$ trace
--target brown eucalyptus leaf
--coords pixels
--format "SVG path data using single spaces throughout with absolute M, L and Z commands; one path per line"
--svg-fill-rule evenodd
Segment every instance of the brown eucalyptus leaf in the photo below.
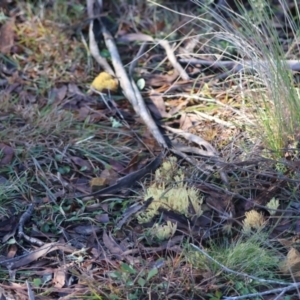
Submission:
M 54 273 L 53 282 L 55 287 L 61 288 L 65 285 L 66 281 L 66 273 L 64 269 L 63 268 L 59 268 L 57 269 L 56 269 Z
M 10 17 L 0 29 L 0 52 L 3 54 L 9 54 L 14 44 L 14 33 L 15 19 Z
M 117 243 L 111 236 L 107 235 L 106 231 L 104 229 L 103 234 L 103 242 L 106 247 L 111 253 L 112 254 L 120 258 L 124 251 L 122 249 Z
M 0 143 L 0 154 L 1 152 L 3 156 L 0 161 L 0 166 L 6 166 L 10 164 L 11 163 L 14 156 L 14 152 L 13 148 L 3 143 Z
M 287 274 L 291 274 L 292 272 L 293 277 L 298 278 L 300 278 L 300 252 L 296 249 L 292 247 L 289 251 L 285 260 L 282 266 L 282 271 Z

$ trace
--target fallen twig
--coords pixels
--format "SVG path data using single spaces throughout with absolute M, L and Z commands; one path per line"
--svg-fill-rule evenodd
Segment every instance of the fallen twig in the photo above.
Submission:
M 229 122 L 225 121 L 213 116 L 211 116 L 207 114 L 200 112 L 196 110 L 195 109 L 194 114 L 195 114 L 204 119 L 215 122 L 216 123 L 223 125 L 225 127 L 232 128 L 236 128 L 236 126 Z
M 183 80 L 188 80 L 190 79 L 184 68 L 179 64 L 175 56 L 174 52 L 171 48 L 168 41 L 166 40 L 156 40 L 165 50 L 168 58 L 170 62 L 174 68 L 176 70 L 179 72 L 180 76 Z
M 180 129 L 176 129 L 168 126 L 162 126 L 162 127 L 182 137 L 188 141 L 188 142 L 197 144 L 200 148 L 199 149 L 199 154 L 208 157 L 217 158 L 221 158 L 217 150 L 209 143 L 200 137 L 190 133 L 184 131 Z M 179 155 L 189 162 L 191 163 L 191 159 L 180 150 L 185 150 L 182 148 L 178 148 L 178 150 L 175 146 L 169 150 L 178 155 Z M 219 173 L 221 178 L 225 185 L 228 185 L 228 179 L 226 173 L 220 169 Z M 217 165 L 218 164 L 220 163 L 216 161 Z M 196 165 L 193 162 L 192 165 Z M 197 166 L 196 167 L 199 169 Z
M 28 281 L 26 279 L 26 285 L 27 289 L 28 297 L 29 300 L 35 300 L 35 297 L 30 285 Z
M 113 70 L 109 64 L 108 64 L 107 60 L 100 55 L 99 49 L 96 42 L 93 30 L 93 22 L 91 22 L 89 28 L 89 47 L 91 55 L 94 57 L 97 62 L 105 71 L 106 72 L 113 76 L 115 76 L 115 74 Z
M 261 297 L 265 295 L 275 294 L 279 292 L 280 292 L 279 297 L 274 298 L 274 300 L 278 300 L 282 298 L 279 298 L 284 295 L 286 292 L 297 289 L 300 287 L 300 283 L 291 283 L 293 284 L 289 284 L 287 287 L 281 288 L 277 288 L 269 290 L 263 292 L 259 292 L 251 294 L 243 295 L 239 296 L 227 297 L 222 298 L 225 300 L 236 300 L 247 299 L 252 298 Z
M 205 149 L 204 151 L 203 149 L 203 155 L 213 157 L 218 157 L 219 155 L 218 151 L 209 143 L 200 137 L 196 135 L 186 132 L 180 129 L 176 129 L 165 125 L 163 127 L 171 132 L 176 134 L 186 139 L 188 142 L 197 144 L 201 147 Z
M 114 184 L 108 187 L 102 189 L 98 191 L 91 193 L 87 195 L 75 196 L 71 198 L 78 198 L 76 199 L 91 197 L 97 196 L 114 193 L 118 192 L 123 189 L 131 187 L 135 183 L 146 175 L 151 173 L 157 169 L 160 165 L 164 154 L 162 153 L 158 156 L 147 165 L 143 168 L 137 171 L 131 173 L 121 178 Z
M 242 71 L 251 70 L 251 71 L 259 69 L 266 69 L 270 65 L 270 61 L 260 60 L 255 61 L 251 60 L 233 61 L 212 61 L 202 60 L 194 58 L 180 58 L 179 61 L 180 63 L 191 64 L 198 64 L 209 67 L 213 68 L 217 68 L 230 69 L 230 70 L 221 74 L 218 78 L 223 78 L 228 76 L 231 74 L 236 73 Z M 300 60 L 281 60 L 276 62 L 276 63 L 280 65 L 285 66 L 292 71 L 300 71 Z
M 135 68 L 140 57 L 144 54 L 147 44 L 146 42 L 143 42 L 139 49 L 139 50 L 135 57 L 131 62 L 129 68 L 129 76 L 132 76 L 133 74 L 133 72 Z
M 137 114 L 141 117 L 159 144 L 165 148 L 169 148 L 168 147 L 165 140 L 156 124 L 150 114 L 146 106 L 138 88 L 133 80 L 129 78 L 123 66 L 116 46 L 111 35 L 103 25 L 102 28 L 102 32 L 105 42 L 107 48 L 111 54 L 112 62 L 116 73 L 116 77 L 120 80 L 120 85 L 122 89 L 124 94 L 129 101 L 132 105 Z
M 158 127 L 151 116 L 146 106 L 137 86 L 134 81 L 130 78 L 128 76 L 121 61 L 121 59 L 116 46 L 114 42 L 113 38 L 109 31 L 105 28 L 104 24 L 101 24 L 101 29 L 104 40 L 107 48 L 111 55 L 112 62 L 115 72 L 115 76 L 119 79 L 121 87 L 125 96 L 132 105 L 137 114 L 141 117 L 158 143 L 164 148 L 168 148 L 167 144 L 165 140 Z M 100 65 L 106 68 L 106 71 L 111 74 L 112 70 L 109 70 L 108 66 L 106 65 L 107 61 L 100 57 L 99 61 L 99 50 L 95 40 L 95 39 L 91 24 L 89 32 L 90 36 L 90 50 L 93 55 L 96 55 Z M 90 15 L 89 16 L 90 18 L 93 17 L 93 13 L 89 7 L 93 7 L 94 0 L 87 0 L 88 11 Z
M 18 235 L 20 238 L 24 236 L 23 225 L 24 227 L 24 225 L 28 220 L 31 216 L 34 208 L 34 204 L 30 204 L 27 209 L 22 215 L 19 222 L 18 233 Z
M 185 70 L 178 62 L 175 55 L 173 50 L 171 48 L 168 41 L 166 40 L 159 39 L 155 39 L 148 35 L 140 33 L 131 33 L 133 34 L 128 34 L 123 36 L 118 39 L 118 41 L 125 42 L 135 41 L 148 42 L 152 42 L 158 44 L 159 44 L 163 47 L 166 52 L 167 57 L 170 62 L 175 70 L 179 73 L 180 77 L 184 80 L 190 80 L 189 76 Z
M 44 245 L 44 242 L 40 241 L 41 240 L 29 236 L 25 234 L 23 229 L 24 225 L 29 219 L 31 216 L 33 212 L 34 206 L 34 204 L 30 204 L 27 209 L 22 215 L 19 222 L 18 231 L 18 237 L 21 238 L 22 238 L 28 242 L 33 245 L 42 246 Z
M 17 257 L 12 258 L 0 261 L 0 266 L 2 266 L 6 267 L 11 270 L 20 268 L 29 264 L 41 257 L 53 251 L 58 250 L 65 251 L 63 252 L 69 253 L 73 253 L 76 249 L 68 245 L 60 243 L 47 243 L 49 244 L 44 244 L 43 246 L 36 250 Z

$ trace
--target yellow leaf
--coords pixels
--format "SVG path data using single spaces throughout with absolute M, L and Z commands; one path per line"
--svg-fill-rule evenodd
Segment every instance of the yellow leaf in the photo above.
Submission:
M 91 85 L 91 89 L 92 88 L 100 92 L 101 92 L 104 90 L 117 91 L 118 89 L 118 82 L 114 77 L 109 74 L 105 72 L 101 72 L 93 81 Z
M 94 192 L 102 189 L 108 185 L 108 180 L 106 178 L 96 177 L 97 178 L 93 178 L 90 182 L 90 185 L 92 189 L 92 192 Z

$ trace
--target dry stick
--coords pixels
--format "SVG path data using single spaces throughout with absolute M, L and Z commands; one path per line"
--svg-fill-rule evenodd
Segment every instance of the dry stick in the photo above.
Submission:
M 87 10 L 89 19 L 94 17 L 94 0 L 87 0 Z M 92 20 L 94 19 L 90 20 L 90 23 Z
M 184 138 L 191 143 L 193 143 L 192 142 L 204 147 L 205 148 L 206 156 L 213 157 L 218 157 L 219 155 L 218 151 L 214 148 L 211 144 L 200 137 L 196 135 L 186 132 L 180 129 L 176 129 L 165 125 L 161 126 L 173 133 L 183 137 Z
M 108 64 L 107 60 L 100 55 L 99 49 L 96 42 L 95 37 L 93 30 L 93 21 L 91 21 L 89 28 L 89 46 L 91 55 L 92 55 L 100 66 L 108 73 L 113 76 L 115 76 L 115 74 L 113 70 L 109 64 Z
M 126 42 L 134 41 L 147 42 L 151 42 L 160 44 L 164 49 L 166 52 L 167 57 L 170 62 L 175 70 L 179 73 L 180 77 L 185 80 L 189 80 L 190 79 L 184 68 L 178 63 L 175 55 L 167 40 L 155 39 L 154 39 L 149 35 L 144 34 L 140 33 L 137 33 L 133 34 L 129 34 L 125 35 L 120 38 L 119 37 L 119 41 Z
M 116 73 L 116 77 L 119 79 L 121 87 L 125 96 L 129 101 L 132 105 L 137 114 L 141 117 L 159 144 L 165 148 L 169 148 L 168 147 L 165 140 L 159 129 L 151 116 L 146 106 L 138 88 L 133 80 L 129 78 L 124 68 L 116 46 L 110 33 L 106 29 L 102 23 L 102 32 L 106 46 L 109 51 L 111 55 L 112 63 Z
M 26 283 L 28 298 L 30 300 L 35 300 L 35 297 L 30 285 L 28 281 L 26 279 Z
M 253 125 L 254 125 L 254 122 L 252 121 L 240 112 L 239 110 L 235 109 L 229 105 L 227 105 L 216 99 L 213 99 L 202 97 L 196 94 L 192 95 L 185 93 L 178 93 L 175 95 L 170 94 L 168 95 L 163 95 L 166 98 L 183 97 L 189 100 L 191 99 L 195 100 L 200 101 L 211 103 L 215 103 L 233 112 L 243 118 L 248 122 Z M 158 93 L 158 95 L 162 95 L 161 93 Z
M 200 112 L 196 110 L 195 109 L 194 114 L 200 116 L 201 118 L 206 119 L 210 121 L 214 121 L 214 122 L 222 125 L 229 128 L 235 128 L 237 127 L 229 122 L 225 121 L 213 116 L 211 116 L 207 114 Z
M 246 68 L 252 69 L 256 69 L 258 65 L 259 66 L 261 67 L 266 66 L 270 63 L 268 61 L 260 60 L 259 60 L 255 62 L 250 60 L 245 60 L 240 62 L 236 61 L 212 61 L 202 60 L 194 58 L 186 59 L 183 58 L 178 60 L 183 63 L 197 64 L 200 64 L 204 66 L 208 66 L 218 68 L 234 68 L 236 72 Z M 298 60 L 280 60 L 279 62 L 287 66 L 290 70 L 295 71 L 300 71 L 300 61 Z
M 87 0 L 87 6 L 88 16 L 90 20 L 89 33 L 89 47 L 91 55 L 92 55 L 97 62 L 104 70 L 106 72 L 113 76 L 115 76 L 115 74 L 113 70 L 105 58 L 100 55 L 100 52 L 96 42 L 95 37 L 93 30 L 93 22 L 97 15 L 101 15 L 98 13 L 95 14 L 94 9 L 95 0 Z M 97 0 L 98 4 L 98 10 L 103 7 L 102 6 L 102 0 Z
M 277 300 L 281 299 L 284 294 L 285 294 L 286 290 L 284 289 L 276 296 L 277 297 L 273 299 L 276 300 Z
M 21 238 L 34 245 L 43 246 L 44 244 L 44 242 L 40 241 L 41 240 L 29 236 L 25 234 L 23 228 L 25 223 L 28 221 L 32 214 L 34 209 L 34 204 L 30 204 L 27 209 L 22 215 L 19 222 L 18 231 L 18 237 Z
M 181 78 L 185 80 L 189 80 L 190 79 L 188 75 L 182 66 L 178 63 L 173 50 L 171 48 L 167 40 L 157 40 L 157 41 L 165 50 L 168 58 L 170 62 L 176 71 L 177 70 L 179 73 Z
M 30 204 L 27 209 L 22 215 L 19 221 L 18 231 L 18 235 L 21 239 L 24 235 L 24 233 L 23 228 L 24 224 L 28 221 L 32 214 L 34 209 L 34 204 Z
M 207 150 L 200 150 L 203 151 L 203 155 L 208 157 L 219 158 L 219 154 L 217 150 L 209 143 L 200 137 L 190 133 L 184 131 L 179 129 L 172 128 L 168 126 L 165 125 L 161 127 L 163 127 L 171 132 L 172 132 L 184 138 L 191 143 L 191 142 L 195 143 L 201 147 L 201 146 L 205 148 Z M 220 169 L 219 173 L 222 180 L 227 187 L 229 183 L 229 182 L 228 178 L 225 172 L 221 170 Z M 185 157 L 181 154 L 182 157 L 186 159 L 186 157 Z M 219 164 L 221 163 L 217 162 L 215 163 L 221 165 Z
M 166 47 L 169 47 L 171 51 L 170 52 L 165 48 L 166 54 L 167 54 L 166 58 L 162 59 L 156 66 L 152 71 L 153 73 L 155 70 L 159 70 L 164 63 L 165 65 L 165 61 L 168 59 L 171 63 L 173 66 L 173 67 L 175 70 L 174 74 L 177 73 L 181 73 L 182 71 L 184 72 L 182 76 L 184 77 L 182 78 L 188 78 L 184 74 L 187 74 L 185 70 L 177 61 L 176 57 L 174 53 L 177 49 L 180 49 L 182 42 L 183 44 L 184 39 L 181 40 L 181 41 L 171 48 L 170 47 L 168 42 L 167 44 L 169 45 Z M 156 39 L 155 42 L 160 44 L 160 41 L 166 41 L 166 39 L 164 40 L 160 40 Z M 170 54 L 175 58 L 168 57 L 169 52 Z M 173 65 L 172 61 L 172 59 L 175 63 Z M 164 47 L 164 46 L 165 45 L 161 44 L 162 47 Z M 177 66 L 180 68 L 179 70 L 177 67 Z M 185 79 L 187 80 L 189 79 Z
M 144 53 L 146 48 L 147 42 L 143 42 L 139 49 L 139 50 L 135 57 L 131 62 L 129 68 L 129 76 L 131 76 L 132 78 L 133 72 L 137 64 L 138 60 L 142 57 Z
M 286 292 L 297 289 L 300 287 L 300 283 L 293 283 L 284 288 L 277 288 L 269 290 L 263 292 L 259 292 L 251 294 L 239 296 L 228 297 L 224 297 L 224 300 L 238 300 L 252 298 L 264 296 L 264 295 L 275 294 L 279 292 L 280 292 L 279 296 L 281 296 L 285 294 Z M 274 300 L 278 300 L 282 298 L 275 297 Z
M 109 74 L 114 75 L 119 79 L 121 87 L 125 96 L 131 104 L 136 112 L 143 120 L 156 140 L 162 147 L 167 148 L 168 147 L 164 138 L 156 124 L 152 118 L 146 106 L 140 93 L 138 88 L 133 80 L 129 78 L 123 66 L 116 46 L 111 35 L 107 30 L 103 24 L 101 24 L 101 28 L 105 43 L 107 48 L 111 55 L 112 61 L 113 66 L 115 70 L 115 73 L 107 62 L 99 53 L 99 49 L 97 45 L 93 31 L 93 22 L 91 22 L 89 30 L 90 48 L 91 53 L 96 60 Z M 94 4 L 94 0 L 87 0 L 87 4 L 89 16 L 89 18 L 93 18 L 94 14 L 91 8 Z

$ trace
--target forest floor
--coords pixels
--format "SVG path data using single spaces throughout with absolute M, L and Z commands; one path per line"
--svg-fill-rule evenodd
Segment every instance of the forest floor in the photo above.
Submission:
M 293 133 L 269 122 L 278 111 L 283 114 L 277 120 L 290 116 L 285 109 L 276 107 L 264 73 L 255 68 L 248 72 L 256 42 L 239 23 L 246 15 L 232 18 L 209 5 L 205 6 L 187 1 L 106 1 L 100 15 L 95 14 L 93 34 L 101 55 L 116 72 L 112 77 L 97 62 L 91 47 L 90 12 L 85 5 L 94 1 L 37 1 L 5 0 L 0 3 L 0 234 L 2 241 L 0 248 L 0 299 L 287 299 L 299 299 L 300 253 L 297 247 L 300 228 L 299 157 L 298 128 L 296 123 Z M 290 73 L 288 79 L 295 96 L 298 92 L 297 38 L 286 23 L 277 23 L 285 17 L 278 13 L 269 21 L 276 30 Z M 141 95 L 142 103 L 135 104 L 123 82 L 125 75 L 118 76 L 116 65 L 121 63 L 136 89 L 134 95 Z M 110 40 L 101 34 L 101 23 L 110 31 L 122 61 L 117 61 L 109 46 Z M 223 32 L 224 28 L 247 34 L 238 48 L 232 41 L 233 32 Z M 275 94 L 283 98 L 284 86 L 276 84 Z M 264 43 L 269 52 L 271 37 L 263 36 Z M 296 6 L 286 1 L 292 14 L 297 15 Z M 246 7 L 244 13 L 254 11 Z M 145 103 L 146 111 L 139 110 Z

